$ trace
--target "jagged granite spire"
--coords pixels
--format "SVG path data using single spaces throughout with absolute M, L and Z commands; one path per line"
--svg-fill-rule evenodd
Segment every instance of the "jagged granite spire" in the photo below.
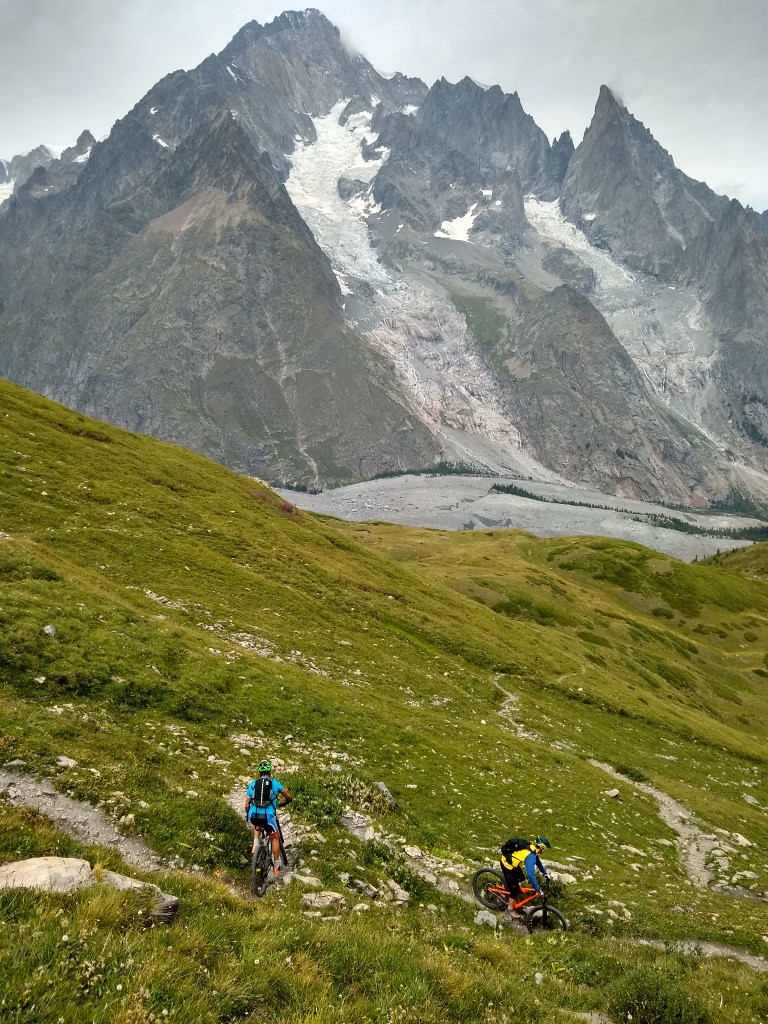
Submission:
M 585 231 L 594 243 L 609 249 L 629 265 L 667 278 L 671 277 L 687 244 L 700 232 L 724 201 L 705 186 L 691 180 L 676 168 L 670 155 L 659 145 L 645 126 L 633 116 L 608 87 L 602 85 L 594 114 L 583 140 L 571 159 L 563 185 L 561 205 L 566 216 Z

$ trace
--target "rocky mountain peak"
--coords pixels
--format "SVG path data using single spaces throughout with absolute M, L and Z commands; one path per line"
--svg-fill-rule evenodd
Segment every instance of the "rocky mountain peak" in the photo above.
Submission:
M 79 136 L 74 146 L 66 148 L 62 153 L 60 159 L 62 163 L 70 163 L 86 156 L 95 145 L 97 141 L 90 131 L 86 129 Z
M 523 108 L 517 93 L 507 94 L 498 86 L 484 88 L 467 76 L 454 85 L 443 77 L 435 83 L 425 97 L 416 116 L 423 126 L 442 138 L 449 149 L 460 154 L 477 168 L 478 185 L 489 182 L 496 175 L 511 169 L 517 170 L 524 188 L 545 191 L 553 185 L 548 173 L 549 145 L 547 137 Z
M 634 117 L 612 91 L 605 84 L 600 90 L 593 118 L 580 145 L 569 162 L 560 203 L 568 219 L 583 229 L 595 244 L 607 248 L 631 266 L 661 277 L 672 278 L 685 246 L 703 230 L 722 202 L 705 186 L 691 180 L 677 169 L 670 155 L 654 138 L 645 125 Z

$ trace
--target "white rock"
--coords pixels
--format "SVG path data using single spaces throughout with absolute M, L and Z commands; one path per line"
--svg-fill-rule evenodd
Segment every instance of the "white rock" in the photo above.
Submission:
M 739 833 L 732 833 L 732 837 L 734 841 L 738 846 L 743 847 L 751 847 L 753 844 L 745 837 Z
M 615 788 L 605 791 L 604 790 L 604 795 L 610 798 L 618 798 L 620 795 L 620 789 Z
M 43 632 L 46 636 L 51 637 L 55 636 L 56 630 L 55 626 L 48 624 L 43 628 Z
M 95 880 L 90 865 L 87 861 L 75 858 L 41 857 L 26 860 L 0 866 L 0 888 L 27 888 L 61 892 L 81 889 L 93 885 Z
M 572 884 L 577 881 L 576 877 L 570 873 L 558 871 L 554 871 L 550 869 L 549 872 L 551 879 L 568 884 Z
M 64 768 L 72 768 L 77 767 L 78 763 L 77 761 L 63 755 L 59 755 L 56 759 L 57 766 Z
M 497 917 L 487 910 L 480 910 L 475 916 L 474 923 L 478 925 L 487 925 L 495 929 L 497 928 L 499 923 Z
M 404 853 L 409 857 L 416 859 L 420 858 L 423 856 L 422 852 L 418 846 L 412 845 L 406 845 L 404 848 Z
M 369 905 L 365 903 L 360 903 L 353 906 L 353 911 L 356 912 L 366 911 L 370 909 Z
M 2 764 L 4 768 L 25 767 L 28 763 L 24 760 L 18 758 Z
M 345 901 L 343 894 L 331 891 L 324 891 L 317 893 L 307 893 L 302 896 L 302 904 L 309 909 L 320 911 L 343 906 Z
M 396 902 L 405 903 L 409 902 L 410 898 L 410 894 L 405 890 L 396 882 L 393 880 L 389 880 L 388 885 Z
M 538 972 L 534 975 L 535 985 L 540 985 L 544 982 L 544 977 L 542 973 Z
M 293 880 L 305 886 L 312 888 L 321 888 L 322 882 L 314 876 L 294 872 L 292 876 Z

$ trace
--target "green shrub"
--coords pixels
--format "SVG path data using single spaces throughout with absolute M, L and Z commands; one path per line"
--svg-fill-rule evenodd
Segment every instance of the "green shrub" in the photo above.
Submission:
M 632 970 L 609 986 L 606 994 L 609 1014 L 618 1022 L 630 1021 L 634 1024 L 709 1024 L 713 1019 L 709 1011 L 699 999 L 689 991 L 672 974 L 664 974 L 656 966 L 644 965 Z
M 222 865 L 230 867 L 239 867 L 242 863 L 242 858 L 250 846 L 250 835 L 243 816 L 236 814 L 223 799 L 204 793 L 192 805 L 195 812 L 197 830 L 196 843 L 192 856 L 196 862 L 218 867 Z
M 614 766 L 616 771 L 620 774 L 636 782 L 647 782 L 647 777 L 644 773 L 637 769 L 627 765 L 620 764 Z
M 606 639 L 589 631 L 580 631 L 577 635 L 582 640 L 587 643 L 597 646 L 609 647 L 611 646 L 610 642 Z
M 674 614 L 669 608 L 662 606 L 657 606 L 652 609 L 652 613 L 655 617 L 669 619 L 674 619 Z

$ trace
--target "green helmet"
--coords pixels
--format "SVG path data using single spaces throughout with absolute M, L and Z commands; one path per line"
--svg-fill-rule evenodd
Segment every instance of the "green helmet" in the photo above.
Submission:
M 551 848 L 551 844 L 549 840 L 546 836 L 535 836 L 534 842 L 537 847 Z
M 272 763 L 268 760 L 264 760 L 259 763 L 258 768 L 258 773 L 270 773 L 272 770 Z

